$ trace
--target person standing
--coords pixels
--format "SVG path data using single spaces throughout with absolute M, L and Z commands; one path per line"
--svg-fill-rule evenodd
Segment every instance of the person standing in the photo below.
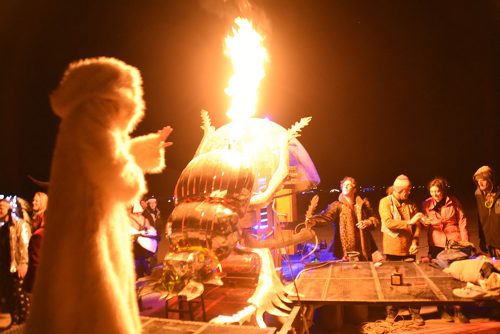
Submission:
M 151 274 L 151 270 L 152 268 L 148 260 L 156 254 L 158 245 L 157 234 L 149 219 L 144 216 L 142 207 L 139 203 L 135 203 L 130 207 L 129 216 L 130 230 L 133 237 L 133 250 L 136 272 L 136 278 L 140 278 Z
M 47 208 L 48 198 L 47 194 L 40 192 L 36 192 L 33 198 L 32 204 L 33 212 L 33 221 L 32 219 L 33 233 L 29 241 L 28 252 L 29 260 L 28 265 L 28 269 L 24 283 L 24 289 L 29 293 L 31 293 L 34 285 L 36 271 L 40 260 L 40 252 L 45 224 L 45 213 Z
M 319 214 L 313 216 L 308 220 L 316 224 L 324 224 L 333 223 L 334 234 L 332 243 L 330 250 L 334 257 L 346 259 L 348 252 L 355 252 L 359 253 L 359 259 L 363 261 L 372 261 L 372 253 L 377 252 L 377 247 L 370 231 L 379 226 L 380 222 L 373 211 L 367 198 L 362 198 L 357 195 L 357 187 L 356 180 L 351 177 L 345 177 L 340 182 L 341 193 L 337 201 L 332 202 L 328 207 Z
M 409 178 L 405 175 L 399 175 L 395 180 L 392 187 L 392 192 L 388 195 L 380 200 L 379 205 L 379 212 L 381 220 L 381 230 L 383 233 L 383 249 L 387 261 L 400 261 L 415 260 L 418 249 L 418 242 L 420 230 L 419 222 L 424 216 L 417 208 L 414 203 L 408 200 L 412 186 Z M 420 308 L 408 307 L 413 321 L 417 326 L 426 324 L 420 315 Z M 394 322 L 398 312 L 398 308 L 394 306 L 387 306 L 387 314 L 386 321 L 390 322 Z
M 500 202 L 499 198 L 500 194 L 499 188 L 495 181 L 495 174 L 493 169 L 488 166 L 482 166 L 473 174 L 473 180 L 476 185 L 475 195 L 478 215 L 478 229 L 480 242 L 479 246 L 482 251 L 488 252 L 491 257 L 500 258 Z
M 5 198 L 0 200 L 0 297 L 2 310 L 11 314 L 12 324 L 20 324 L 25 321 L 28 313 L 29 305 L 29 299 L 23 289 L 23 280 L 27 272 L 28 260 L 28 244 L 31 233 L 30 225 L 24 220 L 19 218 L 22 214 L 12 207 L 12 203 Z M 19 205 L 17 201 L 14 202 L 19 210 Z
M 150 197 L 146 202 L 146 206 L 144 207 L 143 216 L 150 221 L 153 227 L 158 231 L 158 235 L 160 236 L 162 231 L 161 230 L 160 217 L 161 219 L 160 212 L 160 211 L 157 206 L 157 199 L 153 197 Z
M 150 197 L 146 202 L 146 206 L 142 214 L 151 224 L 157 232 L 157 242 L 159 243 L 161 239 L 162 234 L 164 233 L 162 224 L 160 223 L 161 215 L 159 208 L 157 206 L 157 199 L 154 197 Z M 158 264 L 158 255 L 156 251 L 152 256 L 148 257 L 148 262 L 149 268 L 155 268 Z

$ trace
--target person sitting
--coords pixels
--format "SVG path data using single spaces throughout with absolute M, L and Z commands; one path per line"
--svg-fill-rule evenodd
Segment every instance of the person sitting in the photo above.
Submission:
M 424 201 L 422 205 L 422 210 L 426 217 L 421 224 L 428 229 L 429 258 L 435 259 L 439 253 L 445 249 L 446 245 L 449 241 L 469 241 L 469 235 L 467 225 L 467 220 L 461 205 L 457 198 L 448 195 L 447 190 L 448 185 L 446 180 L 442 178 L 435 178 L 429 182 L 428 187 L 431 196 Z M 468 318 L 461 312 L 460 306 L 454 306 L 454 316 L 457 322 L 464 323 L 469 322 Z M 451 322 L 455 319 L 449 314 L 453 309 L 445 307 L 438 307 L 442 319 Z

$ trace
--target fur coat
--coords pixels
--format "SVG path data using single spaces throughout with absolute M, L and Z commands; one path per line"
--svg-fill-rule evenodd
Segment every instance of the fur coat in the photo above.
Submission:
M 164 168 L 164 150 L 159 134 L 152 134 L 132 140 L 129 135 L 143 116 L 142 82 L 139 71 L 121 61 L 111 58 L 95 58 L 71 63 L 59 86 L 51 96 L 51 103 L 54 113 L 61 118 L 51 169 L 48 207 L 40 263 L 35 284 L 32 310 L 27 329 L 28 333 L 108 333 L 139 333 L 141 329 L 136 297 L 134 267 L 126 208 L 127 204 L 138 200 L 147 191 L 143 171 L 158 172 Z
M 319 214 L 313 216 L 309 219 L 317 224 L 322 225 L 329 223 L 333 223 L 333 240 L 330 249 L 329 249 L 336 258 L 342 258 L 346 256 L 347 252 L 356 251 L 360 253 L 360 260 L 367 261 L 372 261 L 372 253 L 376 251 L 377 247 L 372 235 L 371 231 L 378 227 L 380 223 L 375 213 L 372 209 L 368 199 L 357 196 L 355 200 L 355 204 L 351 205 L 341 193 L 338 200 L 333 202 L 324 210 Z M 361 230 L 355 226 L 360 220 L 366 220 L 368 227 Z

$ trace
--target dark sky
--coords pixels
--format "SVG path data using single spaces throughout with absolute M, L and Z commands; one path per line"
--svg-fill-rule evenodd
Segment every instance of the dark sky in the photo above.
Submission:
M 266 32 L 266 46 L 272 59 L 260 92 L 261 100 L 256 117 L 268 117 L 287 128 L 304 116 L 312 116 L 312 121 L 299 138 L 311 156 L 322 179 L 321 188 L 337 187 L 338 180 L 346 175 L 355 176 L 362 185 L 389 185 L 399 173 L 405 173 L 417 184 L 423 184 L 436 175 L 445 176 L 456 189 L 472 190 L 471 174 L 480 166 L 487 164 L 498 170 L 500 109 L 500 1 L 488 0 L 452 1 L 375 1 L 335 1 L 261 0 L 252 2 L 258 25 Z M 159 197 L 172 195 L 176 178 L 192 157 L 202 136 L 200 110 L 208 109 L 214 125 L 218 127 L 228 122 L 225 112 L 229 101 L 223 92 L 231 72 L 229 61 L 223 55 L 223 40 L 231 26 L 231 19 L 215 14 L 227 10 L 233 2 L 214 0 L 196 1 L 166 0 L 120 1 L 116 0 L 56 1 L 3 0 L 0 5 L 1 73 L 0 77 L 1 133 L 1 171 L 0 193 L 15 193 L 30 197 L 37 187 L 26 178 L 28 174 L 43 180 L 49 179 L 50 161 L 59 121 L 50 110 L 48 96 L 57 85 L 66 66 L 72 61 L 86 57 L 113 56 L 137 67 L 143 76 L 147 109 L 145 118 L 134 134 L 140 135 L 170 124 L 174 129 L 171 139 L 175 144 L 167 153 L 167 170 L 160 175 L 148 178 L 151 191 Z

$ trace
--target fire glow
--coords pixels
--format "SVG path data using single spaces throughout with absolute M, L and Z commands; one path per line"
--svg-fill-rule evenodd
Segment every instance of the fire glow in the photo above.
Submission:
M 226 36 L 225 43 L 225 55 L 229 57 L 232 63 L 234 73 L 229 82 L 229 86 L 225 89 L 225 93 L 231 98 L 231 105 L 226 114 L 234 121 L 251 117 L 255 114 L 258 98 L 258 90 L 261 81 L 265 76 L 265 64 L 269 61 L 268 52 L 262 44 L 263 38 L 254 28 L 251 22 L 247 19 L 239 17 L 234 20 L 236 27 L 232 28 L 233 35 Z

